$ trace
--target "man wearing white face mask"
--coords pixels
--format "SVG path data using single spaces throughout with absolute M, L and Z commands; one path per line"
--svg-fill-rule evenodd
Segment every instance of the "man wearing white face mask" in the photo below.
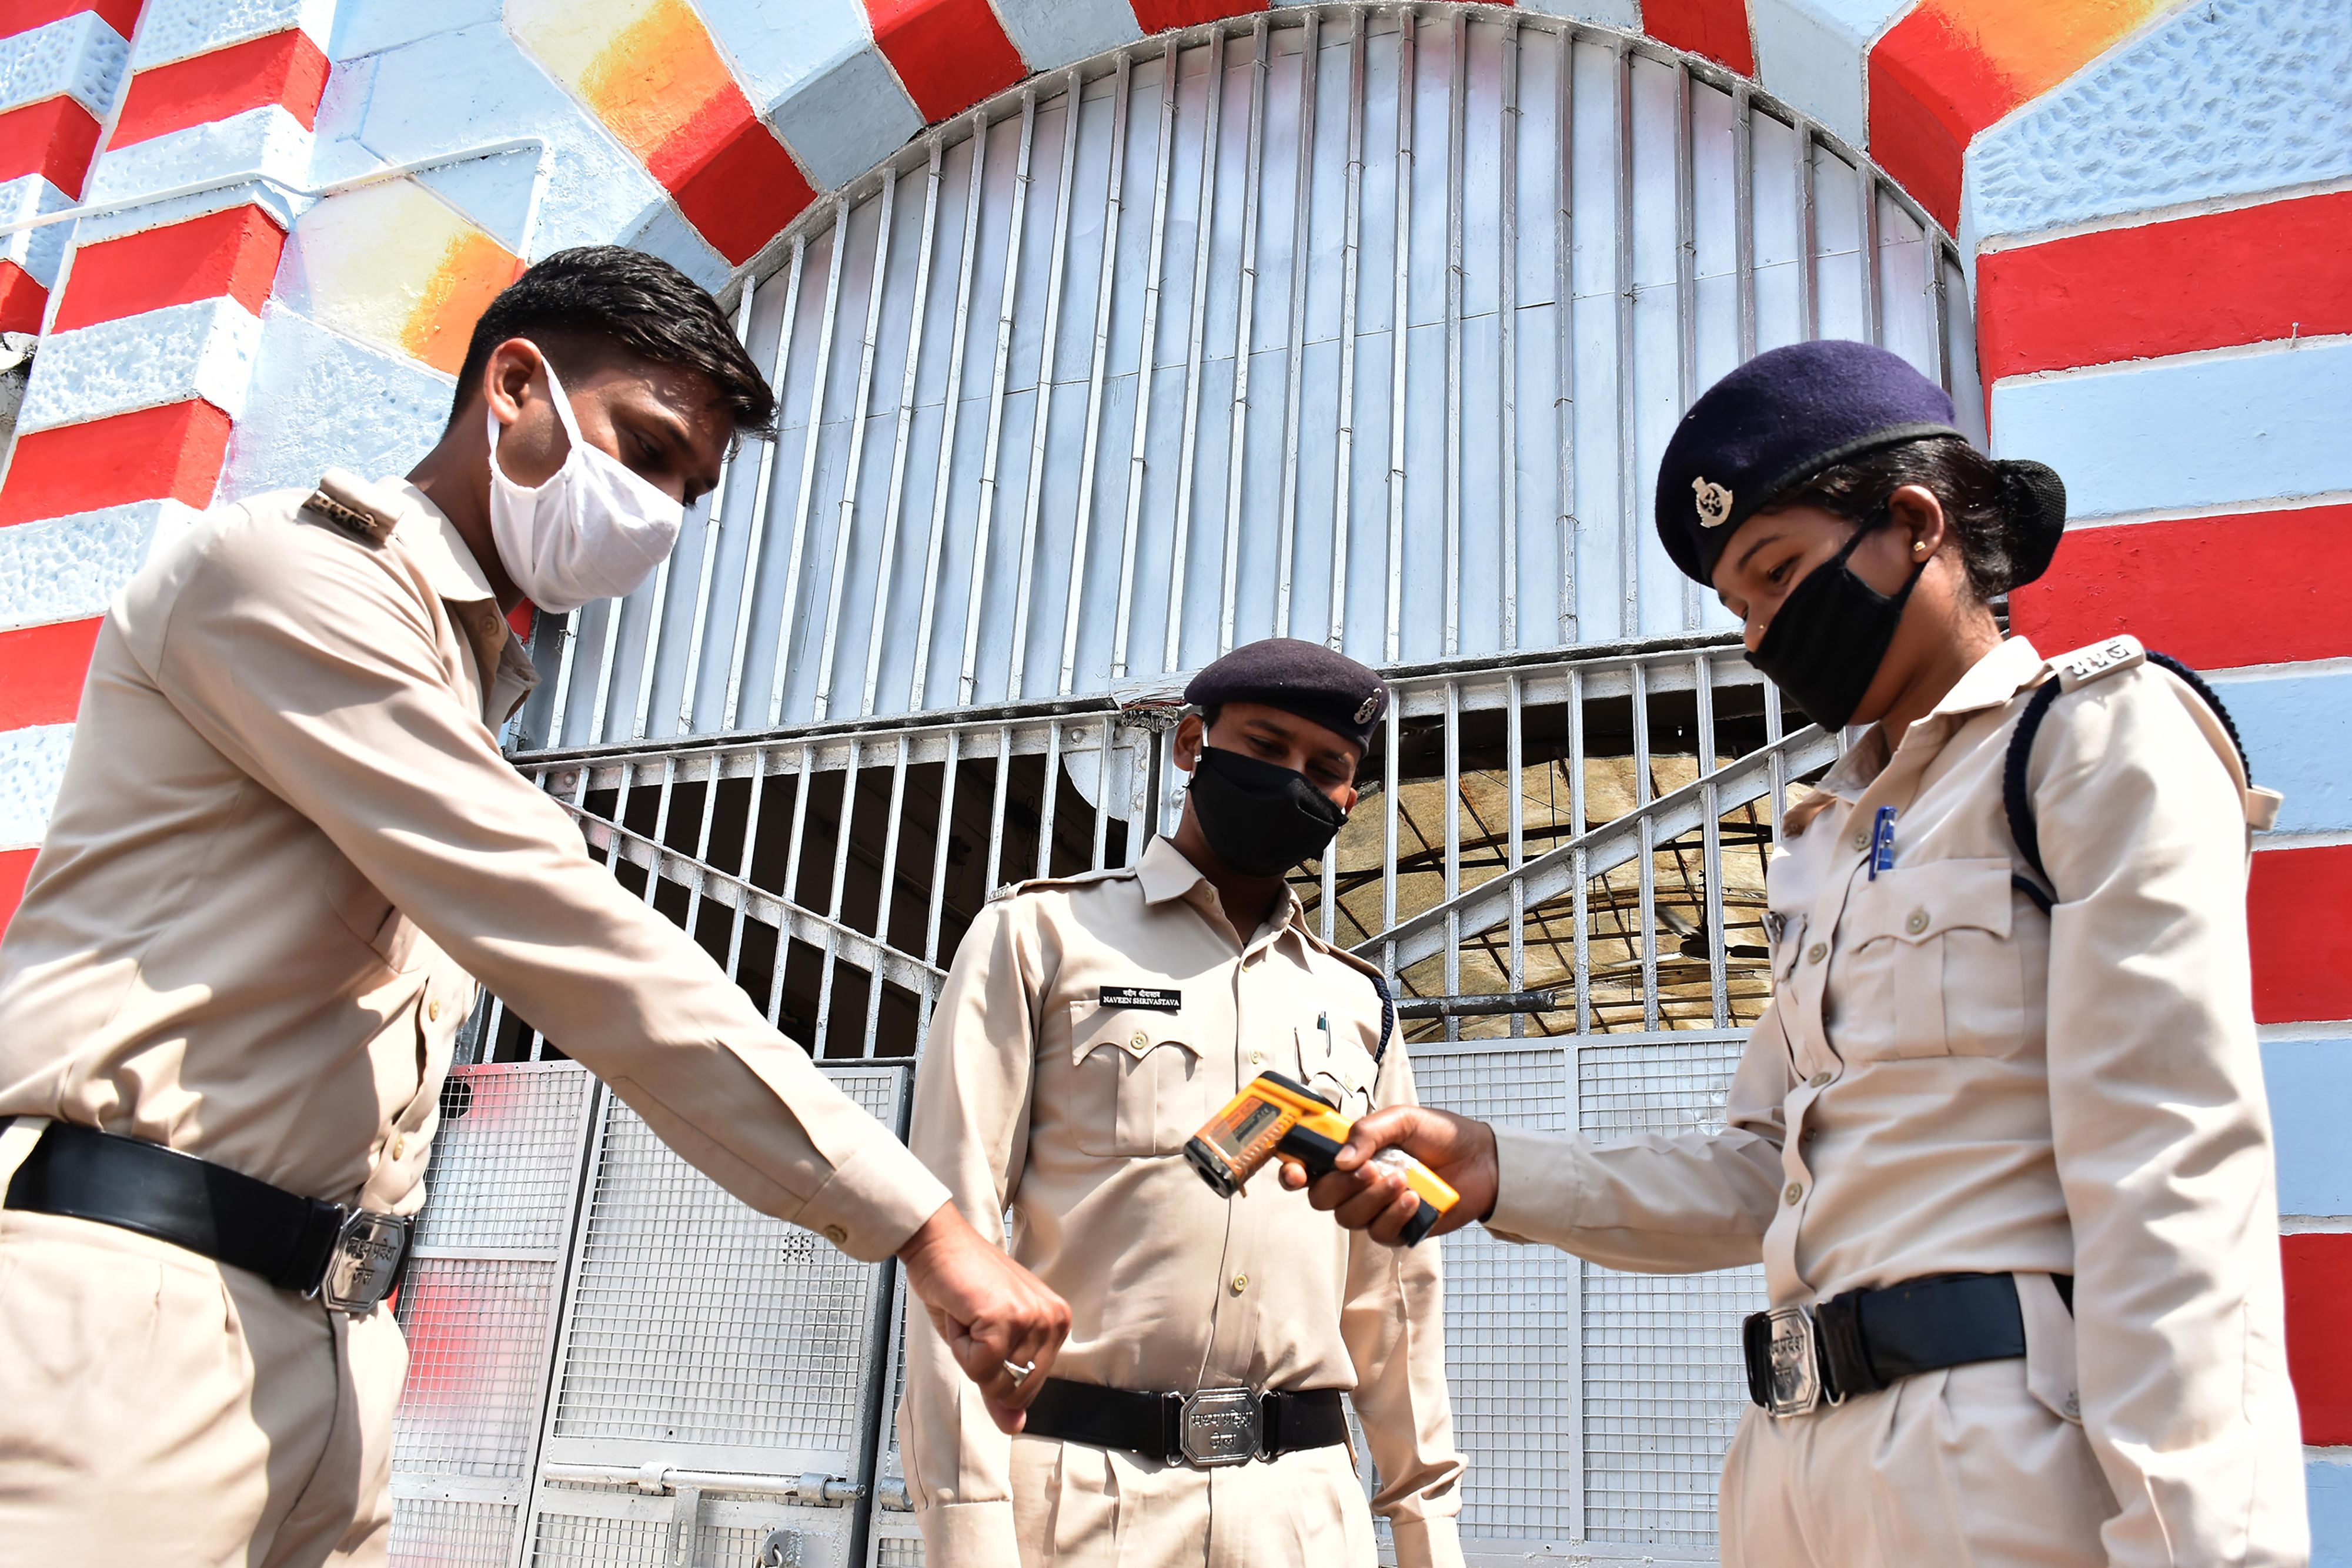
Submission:
M 773 1030 L 704 953 L 588 857 L 576 825 L 502 759 L 493 735 L 535 682 L 505 617 L 526 597 L 552 611 L 628 591 L 665 557 L 733 438 L 773 419 L 773 396 L 709 296 L 664 262 L 606 246 L 550 256 L 494 301 L 477 328 L 445 434 L 404 483 L 329 472 L 317 486 L 219 507 L 157 550 L 110 610 L 96 646 L 58 809 L 0 954 L 0 1552 L 8 1561 L 268 1565 L 380 1562 L 387 1550 L 389 1430 L 407 1355 L 384 1299 L 407 1246 L 455 1032 L 488 984 L 730 1192 L 868 1260 L 895 1254 L 996 1417 L 1010 1430 L 1066 1333 L 1067 1307 L 961 1218 L 940 1182 Z

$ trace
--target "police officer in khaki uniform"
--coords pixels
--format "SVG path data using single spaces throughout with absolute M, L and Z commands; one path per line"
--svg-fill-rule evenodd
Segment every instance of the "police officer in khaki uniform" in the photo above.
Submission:
M 1008 888 L 985 906 L 959 948 L 915 1083 L 911 1144 L 977 1227 L 1012 1211 L 1012 1252 L 1072 1303 L 1072 1338 L 1018 1437 L 1007 1437 L 981 1413 L 929 1327 L 911 1325 L 900 1437 L 930 1563 L 967 1568 L 1059 1564 L 1159 1568 L 1255 1568 L 1374 1563 L 1372 1520 L 1349 1448 L 1341 1396 L 1351 1392 L 1381 1483 L 1370 1505 L 1389 1519 L 1404 1568 L 1452 1568 L 1462 1561 L 1454 1530 L 1462 1462 L 1451 1437 L 1437 1248 L 1394 1250 L 1346 1232 L 1270 1180 L 1229 1201 L 1210 1191 L 1180 1152 L 1206 1120 L 1262 1071 L 1305 1082 L 1351 1114 L 1415 1102 L 1411 1070 L 1378 972 L 1312 934 L 1285 873 L 1325 851 L 1356 799 L 1353 779 L 1389 697 L 1378 675 L 1323 646 L 1283 639 L 1236 649 L 1192 681 L 1173 758 L 1192 776 L 1177 835 L 1151 841 L 1134 867 Z
M 1591 1143 L 1409 1110 L 1369 1118 L 1341 1166 L 1395 1143 L 1439 1168 L 1496 1234 L 1553 1244 L 1614 1269 L 1685 1272 L 1763 1261 L 1771 1306 L 1745 1327 L 1752 1399 L 1728 1458 L 1721 1498 L 1724 1561 L 1734 1567 L 2299 1565 L 2308 1558 L 2296 1404 L 2284 1365 L 2273 1155 L 2251 1005 L 2245 897 L 2251 828 L 2268 825 L 2279 798 L 2252 787 L 2225 722 L 2202 690 L 2126 639 L 2052 661 L 1997 628 L 1988 601 L 2046 567 L 2063 523 L 2063 487 L 2040 465 L 1987 461 L 1954 432 L 1949 400 L 1892 354 L 1858 343 L 1814 342 L 1760 355 L 1697 401 L 1668 445 L 1658 488 L 1658 528 L 1676 562 L 1746 620 L 1751 660 L 1822 725 L 1874 724 L 1789 817 L 1768 881 L 1776 997 L 1748 1040 L 1720 1132 Z M 1412 1206 L 1359 1169 L 1318 1182 L 1315 1201 L 1391 1235 Z
M 576 824 L 501 758 L 494 734 L 533 683 L 505 615 L 523 594 L 557 612 L 633 586 L 671 547 L 685 503 L 709 488 L 730 440 L 772 419 L 773 398 L 708 294 L 654 257 L 605 246 L 551 256 L 499 297 L 477 329 L 447 432 L 406 484 L 331 473 L 319 486 L 219 507 L 158 548 L 101 626 L 56 815 L 0 956 L 0 1561 L 257 1567 L 383 1559 L 391 1421 L 407 1356 L 384 1297 L 407 1245 L 454 1037 L 484 982 L 607 1082 L 669 1142 L 746 1203 L 817 1230 L 860 1260 L 898 1255 L 993 1417 L 1014 1426 L 1025 1399 L 1003 1363 L 1051 1361 L 1067 1311 L 961 1219 L 939 1181 L 775 1031 L 705 954 L 590 859 Z

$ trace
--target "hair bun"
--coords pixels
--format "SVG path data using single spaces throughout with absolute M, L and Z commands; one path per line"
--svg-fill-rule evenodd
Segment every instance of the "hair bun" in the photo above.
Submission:
M 2066 520 L 2066 490 L 2059 475 L 2048 465 L 2032 460 L 2000 459 L 1995 465 L 2000 476 L 2001 500 L 2009 520 L 2009 549 L 2013 568 L 2010 590 L 2032 582 L 2045 572 L 2057 549 Z

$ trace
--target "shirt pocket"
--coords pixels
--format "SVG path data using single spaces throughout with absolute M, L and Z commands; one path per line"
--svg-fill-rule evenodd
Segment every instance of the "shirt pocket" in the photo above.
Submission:
M 2013 934 L 2014 901 L 2009 859 L 1946 860 L 1892 869 L 1855 886 L 1841 922 L 1838 962 L 1846 968 L 1853 1005 L 1843 1009 L 1842 1055 L 1885 1059 L 2006 1054 L 2023 1042 L 2026 1022 L 2022 954 Z
M 385 965 L 396 972 L 408 972 L 430 956 L 421 930 L 406 917 L 351 862 L 342 861 L 331 894 L 335 913 L 352 935 L 373 950 Z
M 1204 1103 L 1205 1085 L 1197 1044 L 1181 1012 L 1103 1008 L 1094 1001 L 1072 1002 L 1072 1139 L 1082 1153 L 1107 1157 L 1143 1157 L 1177 1153 L 1215 1109 Z
M 1352 1041 L 1340 1039 L 1318 1024 L 1297 1028 L 1298 1079 L 1313 1092 L 1333 1100 L 1343 1115 L 1352 1119 L 1368 1114 L 1372 1108 L 1378 1068 L 1370 1053 Z

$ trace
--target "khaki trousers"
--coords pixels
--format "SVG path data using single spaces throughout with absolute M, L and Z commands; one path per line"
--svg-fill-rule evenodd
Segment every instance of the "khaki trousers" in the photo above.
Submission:
M 2081 1426 L 2060 1416 L 2028 1389 L 2026 1360 L 2018 1358 L 1922 1374 L 1835 1407 L 1782 1420 L 1748 1407 L 1727 1458 L 1720 1501 L 1724 1568 L 1853 1568 L 1864 1564 L 1925 1568 L 2105 1568 L 2100 1527 L 2117 1509 Z
M 1024 1568 L 1373 1568 L 1377 1552 L 1370 1508 L 1345 1445 L 1286 1454 L 1274 1461 L 1202 1470 L 1055 1439 L 1019 1437 L 1013 1441 L 1011 1481 Z
M 142 1568 L 269 1568 L 383 1563 L 388 1547 L 392 1419 L 407 1364 L 404 1342 L 388 1310 L 355 1321 L 174 1246 L 107 1225 L 0 1208 L 0 1568 L 84 1563 L 141 1564 Z

